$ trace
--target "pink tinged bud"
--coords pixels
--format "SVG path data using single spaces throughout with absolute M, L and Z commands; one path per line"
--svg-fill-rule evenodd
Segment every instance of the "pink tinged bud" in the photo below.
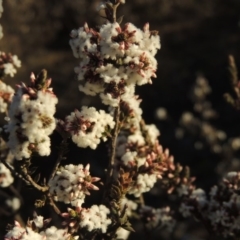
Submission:
M 175 187 L 170 187 L 172 188 L 168 189 L 167 193 L 170 194 L 173 192 L 174 188 Z
M 88 195 L 89 197 L 90 193 L 87 189 L 84 193 L 86 194 L 84 195 Z
M 154 73 L 153 72 L 151 77 L 156 78 L 157 78 L 157 75 Z
M 29 95 L 25 94 L 23 95 L 22 96 L 22 100 L 26 100 L 25 101 L 29 99 Z
M 94 190 L 98 190 L 100 189 L 96 186 L 92 184 L 90 185 L 90 189 Z
M 169 155 L 169 149 L 166 149 L 164 152 L 165 156 L 168 157 Z
M 74 227 L 76 223 L 77 222 L 70 222 L 69 226 L 72 227 Z
M 122 32 L 121 27 L 116 27 L 115 30 L 119 33 L 121 33 Z
M 84 29 L 87 33 L 89 30 L 89 28 L 87 23 L 85 21 L 84 25 Z
M 174 175 L 170 173 L 168 175 L 169 178 L 174 178 Z
M 35 76 L 33 72 L 30 74 L 30 79 L 33 84 L 35 80 Z
M 141 69 L 137 72 L 143 77 L 145 77 L 145 74 L 143 70 Z
M 85 124 L 81 126 L 81 130 L 84 131 L 88 130 L 87 129 L 86 125 Z
M 89 171 L 90 169 L 90 164 L 87 164 L 85 168 L 85 170 Z
M 144 32 L 149 31 L 149 23 L 146 23 L 143 28 Z
M 80 213 L 82 208 L 81 209 L 81 205 L 77 205 L 75 211 L 79 213 Z
M 31 88 L 28 89 L 29 94 L 34 95 L 36 94 L 34 90 Z
M 157 177 L 158 179 L 162 179 L 162 175 L 158 174 Z
M 27 88 L 26 84 L 23 82 L 21 82 L 21 87 L 23 88 Z
M 46 84 L 47 88 L 51 85 L 52 79 L 50 77 L 48 80 L 47 78 Z
M 123 42 L 122 41 L 119 45 L 119 49 L 121 50 L 125 50 L 125 43 Z
M 21 227 L 20 223 L 19 222 L 15 220 L 14 222 L 14 226 Z
M 73 199 L 74 195 L 74 193 L 72 191 L 70 194 L 70 199 Z
M 69 213 L 62 213 L 61 216 L 65 218 L 68 218 L 69 217 Z
M 78 180 L 80 183 L 84 182 L 84 180 L 81 176 Z
M 91 180 L 93 182 L 97 182 L 98 181 L 102 179 L 98 177 L 92 177 Z

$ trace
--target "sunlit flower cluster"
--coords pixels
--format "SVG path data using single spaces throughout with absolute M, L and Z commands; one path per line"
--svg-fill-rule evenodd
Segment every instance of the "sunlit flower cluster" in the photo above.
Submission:
M 0 52 L 0 78 L 4 77 L 8 75 L 12 77 L 16 74 L 17 70 L 17 68 L 21 67 L 21 62 L 16 55 L 8 54 L 7 54 L 4 52 Z
M 11 101 L 14 93 L 14 91 L 12 87 L 6 84 L 0 80 L 0 112 L 6 112 L 8 105 Z
M 62 240 L 68 240 L 73 239 L 77 240 L 79 236 L 73 237 L 65 230 L 63 229 L 58 229 L 54 226 L 52 226 L 43 230 L 41 229 L 46 225 L 45 222 L 42 216 L 38 216 L 38 217 L 33 220 L 34 221 L 29 221 L 28 225 L 27 227 L 23 227 L 16 221 L 15 220 L 15 224 L 11 230 L 9 230 L 5 236 L 4 240 L 57 240 L 55 239 Z M 48 220 L 47 223 L 49 222 Z
M 84 201 L 86 195 L 90 195 L 89 190 L 98 190 L 98 187 L 93 184 L 95 182 L 101 179 L 96 177 L 91 177 L 89 171 L 90 165 L 88 164 L 84 169 L 83 165 L 77 165 L 69 164 L 71 165 L 66 165 L 57 171 L 53 179 L 50 180 L 49 185 L 50 189 L 50 193 L 54 198 L 55 201 L 60 201 L 69 204 L 69 202 L 72 206 L 76 206 L 80 207 Z
M 123 133 L 119 136 L 118 140 L 117 149 L 117 157 L 121 165 L 129 171 L 134 168 L 134 172 L 136 172 L 133 185 L 130 188 L 128 193 L 136 196 L 134 197 L 139 197 L 142 193 L 150 191 L 159 178 L 162 178 L 163 173 L 168 170 L 169 162 L 173 163 L 173 157 L 169 155 L 169 151 L 167 150 L 163 151 L 162 147 L 158 142 L 158 137 L 160 133 L 154 125 L 148 125 L 140 126 L 134 133 L 127 136 Z
M 94 95 L 99 94 L 104 104 L 112 106 L 118 106 L 120 100 L 125 100 L 133 98 L 134 92 L 128 90 L 129 87 L 134 89 L 136 85 L 142 85 L 147 83 L 151 83 L 151 78 L 156 76 L 157 61 L 154 57 L 158 49 L 160 49 L 160 40 L 157 32 L 149 30 L 149 24 L 146 23 L 142 31 L 129 22 L 122 27 L 116 22 L 113 23 L 107 22 L 98 29 L 93 29 L 88 27 L 87 23 L 82 27 L 71 32 L 71 38 L 70 43 L 74 56 L 81 59 L 80 65 L 74 69 L 78 76 L 78 80 L 83 82 L 78 88 L 88 95 Z
M 174 227 L 176 222 L 172 215 L 171 210 L 169 207 L 155 209 L 149 206 L 143 206 L 140 210 L 141 217 L 144 222 L 146 223 L 146 227 L 150 229 L 154 229 L 159 228 L 157 229 L 163 228 L 170 232 L 173 230 L 173 226 Z
M 25 84 L 18 86 L 18 89 L 12 100 L 9 111 L 9 116 L 10 120 L 6 126 L 6 130 L 10 133 L 9 138 L 8 145 L 12 153 L 18 161 L 24 158 L 29 158 L 33 152 L 37 153 L 41 156 L 46 156 L 50 154 L 50 140 L 49 135 L 52 133 L 56 126 L 55 120 L 53 116 L 55 112 L 55 106 L 58 100 L 49 87 L 51 81 L 50 79 L 46 80 L 45 85 L 40 89 L 38 89 L 38 81 L 32 73 L 31 80 L 32 82 L 30 86 L 26 86 Z
M 206 223 L 210 224 L 212 231 L 214 231 L 216 235 L 220 236 L 224 236 L 225 238 L 238 236 L 240 228 L 239 225 L 240 220 L 239 216 L 240 208 L 240 198 L 239 194 L 240 180 L 240 172 L 229 172 L 226 177 L 220 185 L 212 187 L 209 193 L 209 199 L 207 199 L 205 192 L 201 189 L 197 189 L 193 191 L 187 196 L 185 198 L 179 210 L 184 217 L 193 216 L 202 221 Z
M 72 137 L 73 142 L 79 146 L 84 148 L 89 147 L 95 149 L 101 140 L 106 141 L 110 134 L 110 130 L 114 127 L 115 123 L 112 116 L 108 114 L 103 110 L 98 111 L 93 107 L 88 108 L 83 106 L 81 111 L 76 110 L 66 117 L 65 121 L 65 125 L 64 127 L 67 132 L 69 132 Z
M 108 227 L 112 222 L 108 215 L 110 214 L 110 210 L 104 205 L 94 205 L 89 208 L 81 208 L 77 207 L 76 210 L 70 209 L 69 208 L 67 213 L 63 213 L 62 216 L 65 218 L 64 225 L 68 225 L 71 228 L 77 228 L 75 229 L 81 228 L 86 230 L 89 232 L 94 232 L 92 231 L 98 230 L 103 233 L 106 233 Z

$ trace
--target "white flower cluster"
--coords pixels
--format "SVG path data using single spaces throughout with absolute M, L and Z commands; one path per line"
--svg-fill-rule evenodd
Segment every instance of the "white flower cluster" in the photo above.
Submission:
M 66 117 L 65 122 L 65 130 L 71 134 L 73 142 L 79 146 L 84 148 L 89 147 L 95 150 L 98 144 L 99 144 L 101 139 L 106 142 L 107 136 L 108 131 L 114 127 L 115 123 L 112 116 L 108 114 L 103 110 L 98 111 L 93 107 L 88 108 L 84 106 L 81 111 L 76 110 Z
M 29 158 L 33 151 L 37 153 L 41 156 L 48 156 L 50 153 L 50 140 L 49 136 L 53 131 L 55 129 L 56 125 L 54 117 L 55 110 L 55 105 L 57 104 L 58 100 L 51 90 L 40 90 L 36 92 L 32 89 L 22 85 L 18 89 L 14 97 L 10 106 L 9 112 L 9 116 L 10 120 L 6 126 L 6 131 L 10 132 L 9 138 L 8 145 L 12 153 L 18 161 L 24 158 Z
M 158 143 L 157 138 L 160 134 L 158 130 L 155 125 L 145 125 L 144 132 L 140 131 L 140 125 L 133 134 L 128 136 L 120 135 L 118 139 L 117 150 L 116 154 L 121 163 L 127 167 L 131 167 L 135 166 L 139 169 L 136 177 L 135 184 L 130 188 L 128 193 L 132 194 L 136 197 L 139 197 L 142 193 L 147 192 L 152 188 L 161 174 L 160 170 L 154 170 L 153 163 L 157 164 L 156 160 L 159 155 L 164 155 L 165 154 L 164 158 L 168 157 L 168 154 L 163 153 L 162 150 L 158 152 L 153 152 L 160 150 L 156 148 L 154 151 L 154 146 Z M 148 148 L 153 148 L 151 150 Z M 137 125 L 134 126 L 137 127 Z
M 238 236 L 240 228 L 240 218 L 239 214 L 240 210 L 240 197 L 238 191 L 240 184 L 240 172 L 229 172 L 226 178 L 220 186 L 213 186 L 209 193 L 210 197 L 208 201 L 205 192 L 201 189 L 197 189 L 191 192 L 189 196 L 185 199 L 181 205 L 179 210 L 184 217 L 188 217 L 192 215 L 199 219 L 209 223 L 213 232 L 215 232 L 216 236 L 224 236 L 224 238 L 234 237 Z
M 140 197 L 142 193 L 150 191 L 153 187 L 157 180 L 157 175 L 155 174 L 138 174 L 136 182 L 132 188 L 130 188 L 128 194 L 132 194 L 136 197 Z
M 39 232 L 40 233 L 34 231 L 30 226 L 24 227 L 22 227 L 16 220 L 15 222 L 15 226 L 5 235 L 4 240 L 57 240 L 63 240 L 78 239 L 78 237 L 71 238 L 71 235 L 67 233 L 67 231 L 63 229 L 58 229 L 54 226 L 48 228 L 43 231 Z M 37 226 L 42 225 L 43 227 L 43 218 L 41 219 L 42 223 L 38 222 L 37 221 Z
M 0 187 L 4 187 L 3 188 L 10 186 L 13 183 L 14 179 L 12 176 L 12 175 L 9 169 L 5 167 L 6 166 L 2 163 L 0 163 Z
M 3 71 L 3 76 L 7 76 L 8 75 L 12 77 L 16 74 L 17 70 L 15 69 L 21 67 L 21 62 L 16 55 L 9 54 L 3 53 L 5 52 L 0 52 L 0 70 Z
M 87 209 L 82 209 L 81 214 L 81 219 L 80 226 L 81 228 L 85 228 L 90 232 L 94 231 L 95 230 L 99 230 L 103 233 L 106 233 L 108 227 L 111 223 L 112 222 L 110 218 L 107 217 L 107 216 L 110 212 L 110 211 L 106 206 L 102 205 L 93 205 L 91 208 Z
M 104 104 L 116 107 L 121 100 L 133 99 L 135 85 L 142 85 L 147 83 L 151 83 L 151 78 L 156 76 L 157 61 L 154 57 L 158 49 L 160 49 L 160 40 L 156 32 L 149 30 L 149 24 L 145 24 L 143 31 L 139 29 L 129 22 L 122 28 L 117 22 L 113 23 L 108 22 L 100 27 L 99 31 L 89 28 L 87 24 L 77 30 L 72 30 L 70 44 L 74 56 L 81 59 L 79 66 L 75 68 L 75 71 L 78 75 L 78 80 L 84 83 L 78 87 L 80 90 L 89 95 L 94 95 L 99 94 Z M 133 91 L 129 91 L 129 87 L 133 89 Z
M 167 230 L 165 231 L 172 232 L 173 228 L 174 227 L 176 222 L 171 215 L 171 211 L 170 207 L 165 207 L 156 209 L 145 205 L 139 210 L 141 215 L 143 219 L 146 223 L 146 227 L 152 229 L 159 228 L 163 228 Z
M 97 187 L 91 183 L 101 180 L 96 177 L 91 177 L 89 171 L 90 165 L 88 164 L 84 169 L 83 165 L 75 165 L 71 164 L 65 166 L 61 169 L 57 171 L 53 179 L 49 180 L 50 193 L 54 198 L 55 201 L 60 201 L 69 204 L 69 202 L 72 206 L 76 206 L 80 207 L 84 201 L 86 195 L 90 194 L 88 190 L 98 190 L 98 187 Z
M 137 203 L 133 201 L 128 199 L 128 197 L 127 199 L 126 197 L 122 199 L 121 202 L 121 206 L 122 210 L 126 205 L 127 207 L 126 212 L 129 217 L 133 214 L 131 213 L 136 210 L 138 206 L 138 204 Z
M 193 200 L 196 204 L 198 207 L 198 211 L 201 211 L 207 204 L 207 200 L 206 196 L 205 191 L 199 188 L 194 190 L 190 193 L 189 199 L 190 201 Z M 188 217 L 191 216 L 191 211 L 195 210 L 193 206 L 190 206 L 184 202 L 182 202 L 180 206 L 179 211 L 184 217 Z
M 10 103 L 14 94 L 14 91 L 12 87 L 6 84 L 0 80 L 0 112 L 4 113 L 5 112 L 6 112 L 8 105 L 8 103 Z

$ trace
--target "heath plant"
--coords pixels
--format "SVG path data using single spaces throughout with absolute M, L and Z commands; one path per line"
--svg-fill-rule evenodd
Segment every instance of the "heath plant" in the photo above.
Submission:
M 52 81 L 45 69 L 38 74 L 31 73 L 29 81 L 19 83 L 14 89 L 6 80 L 6 76 L 14 77 L 21 63 L 16 55 L 0 52 L 0 111 L 6 122 L 1 128 L 0 161 L 0 192 L 4 199 L 1 209 L 6 215 L 13 214 L 15 221 L 8 224 L 4 240 L 39 240 L 108 239 L 128 239 L 131 232 L 137 232 L 140 227 L 134 228 L 132 222 L 140 222 L 146 234 L 165 229 L 172 235 L 179 213 L 184 217 L 192 216 L 203 223 L 210 235 L 211 239 L 219 237 L 240 237 L 240 204 L 239 187 L 240 173 L 230 172 L 220 185 L 212 188 L 208 196 L 205 191 L 193 185 L 195 178 L 190 175 L 190 169 L 174 162 L 174 157 L 160 144 L 158 139 L 160 132 L 154 124 L 146 124 L 142 116 L 141 100 L 136 93 L 136 87 L 151 83 L 156 79 L 157 61 L 155 57 L 161 46 L 158 31 L 151 29 L 148 22 L 141 29 L 130 23 L 125 23 L 125 18 L 117 16 L 117 10 L 120 5 L 125 4 L 125 0 L 110 0 L 100 4 L 98 11 L 106 21 L 101 26 L 92 27 L 86 23 L 79 28 L 71 31 L 69 43 L 74 57 L 78 59 L 78 65 L 74 68 L 79 84 L 79 91 L 91 96 L 101 98 L 103 109 L 98 109 L 93 106 L 81 106 L 77 109 L 69 109 L 69 113 L 64 119 L 55 119 L 58 97 L 51 86 Z M 77 164 L 70 159 L 66 162 L 68 147 L 71 142 L 79 148 L 97 149 L 100 143 L 105 142 L 108 147 L 108 157 L 100 160 L 106 163 L 105 175 L 102 179 L 96 175 L 92 175 L 90 163 L 81 162 L 81 155 Z M 169 203 L 159 209 L 145 204 L 145 194 L 153 189 L 157 182 L 160 189 L 176 198 L 176 204 Z M 35 210 L 25 223 L 21 217 L 19 209 L 24 201 L 24 195 L 15 188 L 18 181 L 22 182 L 26 193 L 37 192 L 35 202 Z M 49 176 L 36 176 L 33 169 L 40 164 L 42 156 L 53 163 Z M 52 155 L 52 137 L 56 132 L 62 143 L 57 147 L 58 153 Z M 89 200 L 93 191 L 100 191 L 101 201 Z M 45 217 L 43 209 L 49 206 L 53 211 L 51 218 Z M 3 10 L 0 0 L 0 17 Z M 0 38 L 4 35 L 0 27 Z M 10 197 L 9 192 L 13 193 L 15 197 Z M 6 205 L 11 212 L 4 210 Z M 199 80 L 200 86 L 204 80 Z

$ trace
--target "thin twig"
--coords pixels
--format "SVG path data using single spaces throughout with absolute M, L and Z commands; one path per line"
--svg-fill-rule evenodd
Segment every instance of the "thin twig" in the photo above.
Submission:
M 145 206 L 145 202 L 143 194 L 141 194 L 139 198 L 140 202 L 140 205 L 141 207 Z
M 53 200 L 50 194 L 47 195 L 49 202 L 50 206 L 52 206 L 55 212 L 59 215 L 61 215 L 61 211 L 60 210 L 56 205 Z
M 115 110 L 115 114 L 114 118 L 115 120 L 115 125 L 113 135 L 111 141 L 111 150 L 110 148 L 111 154 L 110 159 L 108 167 L 108 179 L 112 178 L 114 165 L 115 160 L 116 148 L 116 144 L 119 131 L 120 119 L 120 106 L 118 106 Z
M 63 137 L 63 139 L 61 143 L 60 148 L 58 155 L 58 158 L 55 164 L 51 174 L 50 173 L 50 177 L 48 181 L 48 184 L 50 180 L 54 177 L 59 166 L 61 162 L 64 158 L 64 154 L 66 153 L 67 137 Z
M 113 5 L 112 12 L 113 10 L 112 14 L 112 18 L 114 18 L 112 20 L 114 24 L 117 20 L 116 15 L 116 13 L 117 9 L 120 4 L 120 2 L 118 2 L 118 3 Z
M 105 199 L 107 191 L 107 190 L 109 186 L 108 186 L 112 177 L 113 173 L 115 159 L 116 149 L 116 144 L 118 135 L 120 128 L 120 105 L 117 105 L 119 106 L 115 108 L 114 116 L 115 126 L 113 132 L 112 139 L 111 137 L 110 152 L 110 157 L 107 171 L 106 182 L 106 191 L 105 191 L 103 199 Z
M 49 188 L 48 186 L 42 186 L 36 183 L 28 173 L 27 168 L 25 167 L 22 168 L 22 173 L 23 173 L 26 180 L 36 189 L 42 192 L 47 192 Z

